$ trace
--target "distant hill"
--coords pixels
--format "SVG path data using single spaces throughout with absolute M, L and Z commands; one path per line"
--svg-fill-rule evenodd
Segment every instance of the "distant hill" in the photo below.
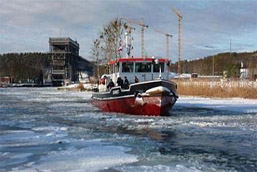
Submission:
M 214 65 L 214 74 L 217 75 L 222 75 L 224 70 L 228 72 L 230 76 L 234 76 L 235 77 L 239 75 L 239 71 L 241 67 L 242 63 L 244 68 L 251 68 L 256 67 L 257 63 L 257 51 L 253 51 L 255 52 L 248 52 L 236 53 L 234 52 L 230 54 L 229 52 L 222 53 L 212 56 L 205 57 L 200 59 L 188 61 L 187 60 L 181 61 L 181 69 L 182 73 L 197 73 L 201 75 L 212 75 L 213 69 L 213 63 Z M 171 71 L 177 71 L 177 63 L 171 65 Z M 214 64 L 213 62 L 214 59 Z

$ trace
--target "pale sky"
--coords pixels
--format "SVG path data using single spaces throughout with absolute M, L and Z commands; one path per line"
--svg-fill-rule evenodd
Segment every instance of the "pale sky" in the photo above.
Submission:
M 93 41 L 101 30 L 105 24 L 116 17 L 125 17 L 139 20 L 143 16 L 145 23 L 150 26 L 145 32 L 145 50 L 148 56 L 166 56 L 165 36 L 155 32 L 154 29 L 160 30 L 174 35 L 170 40 L 170 57 L 173 62 L 177 60 L 177 49 L 178 23 L 176 15 L 170 10 L 170 6 L 176 9 L 179 9 L 183 17 L 182 22 L 182 60 L 200 58 L 218 53 L 228 52 L 230 48 L 230 39 L 233 52 L 253 51 L 257 50 L 257 0 L 154 0 L 0 0 L 0 54 L 11 52 L 48 52 L 49 48 L 48 41 L 49 37 L 60 37 L 58 36 L 69 37 L 78 41 L 80 45 L 80 55 L 85 58 L 89 57 Z M 140 56 L 140 28 L 135 24 L 136 29 L 133 33 L 134 38 L 132 55 L 137 57 Z

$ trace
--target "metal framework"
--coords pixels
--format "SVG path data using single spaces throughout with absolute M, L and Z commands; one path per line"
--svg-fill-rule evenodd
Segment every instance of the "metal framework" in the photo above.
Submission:
M 172 7 L 170 7 L 173 12 L 177 15 L 178 21 L 178 73 L 181 74 L 181 63 L 180 65 L 181 61 L 181 24 L 182 16 L 180 12 L 176 10 Z
M 168 33 L 162 32 L 164 31 L 156 30 L 155 28 L 155 31 L 161 34 L 166 36 L 166 58 L 169 59 L 169 54 L 170 50 L 169 47 L 170 49 L 169 44 L 169 38 L 172 38 L 172 35 Z
M 79 44 L 71 39 L 67 37 L 58 37 L 56 38 L 49 38 L 49 46 L 51 57 L 51 67 L 52 81 L 53 85 L 61 85 L 66 81 L 64 80 L 73 81 L 77 81 L 78 79 L 78 75 L 76 62 L 79 57 Z

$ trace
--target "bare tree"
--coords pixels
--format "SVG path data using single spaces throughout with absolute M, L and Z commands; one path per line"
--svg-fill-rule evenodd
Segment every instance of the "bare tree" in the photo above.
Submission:
M 120 19 L 119 18 L 115 18 L 115 19 L 111 21 L 105 26 L 104 26 L 103 30 L 100 34 L 99 39 L 100 37 L 100 41 L 101 49 L 103 53 L 104 59 L 108 60 L 119 57 L 120 55 L 118 51 L 119 47 L 122 46 L 122 36 L 128 28 L 128 25 Z

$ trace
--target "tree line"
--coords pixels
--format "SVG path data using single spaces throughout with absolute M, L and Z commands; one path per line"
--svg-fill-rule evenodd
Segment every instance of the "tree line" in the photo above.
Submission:
M 47 69 L 50 69 L 50 55 L 47 53 L 34 52 L 36 53 L 16 53 L 0 54 L 0 77 L 9 76 L 12 80 L 12 82 L 16 82 L 28 80 L 32 80 L 37 81 Z
M 181 61 L 181 69 L 182 73 L 197 73 L 201 75 L 212 75 L 214 71 L 214 75 L 223 75 L 224 71 L 226 71 L 228 77 L 239 77 L 240 75 L 240 68 L 246 68 L 250 71 L 257 67 L 257 51 L 253 51 L 255 52 L 245 52 L 237 53 L 235 52 L 231 53 L 227 52 L 218 54 L 217 55 L 209 56 L 199 59 L 195 60 L 185 60 Z M 177 72 L 177 63 L 173 64 L 171 64 L 171 71 L 175 72 L 176 70 Z
M 183 73 L 197 73 L 201 75 L 212 75 L 213 71 L 213 63 L 214 65 L 214 75 L 223 75 L 223 71 L 227 71 L 228 77 L 239 77 L 240 73 L 240 67 L 248 68 L 250 72 L 256 69 L 257 61 L 257 51 L 253 51 L 255 52 L 229 53 L 229 52 L 217 54 L 217 55 L 205 57 L 201 59 L 193 60 L 189 61 L 187 60 L 181 61 L 181 69 Z M 29 79 L 32 80 L 37 80 L 40 76 L 42 72 L 46 73 L 50 68 L 51 59 L 50 54 L 46 53 L 34 52 L 36 53 L 16 53 L 0 54 L 0 77 L 8 76 L 11 77 L 13 82 L 25 81 Z M 104 73 L 108 72 L 105 65 L 99 65 L 99 71 L 100 75 Z M 170 69 L 171 71 L 176 72 L 177 70 L 177 63 L 171 64 Z M 96 66 L 95 62 L 90 62 L 91 66 Z M 97 73 L 96 68 L 94 73 Z

